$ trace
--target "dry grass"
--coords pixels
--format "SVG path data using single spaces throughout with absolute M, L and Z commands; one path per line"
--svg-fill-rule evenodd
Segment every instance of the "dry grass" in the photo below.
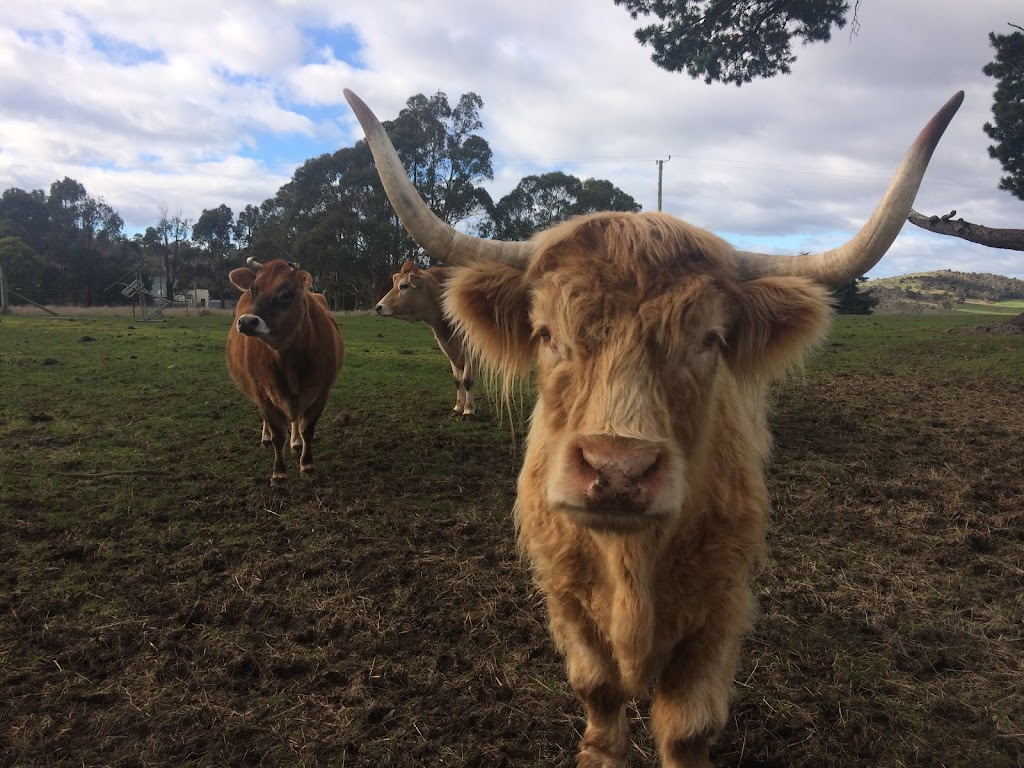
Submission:
M 343 317 L 349 357 L 318 435 L 321 479 L 271 490 L 269 457 L 257 449 L 260 423 L 222 369 L 226 318 L 189 316 L 154 325 L 106 315 L 63 323 L 18 315 L 0 321 L 0 600 L 0 764 L 16 766 L 149 765 L 519 766 L 570 765 L 583 720 L 546 631 L 543 606 L 515 552 L 509 512 L 521 447 L 489 407 L 476 422 L 450 422 L 447 366 L 425 328 L 363 316 Z M 816 768 L 942 766 L 1021 768 L 1024 742 L 1024 341 L 946 333 L 952 319 L 845 319 L 803 374 L 781 385 L 774 420 L 777 449 L 769 480 L 775 504 L 768 561 L 757 585 L 762 614 L 748 645 L 729 724 L 714 748 L 717 766 Z M 634 765 L 654 765 L 642 703 L 636 712 Z

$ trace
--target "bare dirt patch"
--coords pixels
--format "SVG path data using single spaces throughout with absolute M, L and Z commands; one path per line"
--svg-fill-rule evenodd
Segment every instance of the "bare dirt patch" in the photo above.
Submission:
M 150 414 L 135 463 L 97 464 L 91 450 L 122 451 L 122 431 L 72 414 L 71 406 L 25 404 L 51 421 L 10 420 L 0 435 L 4 493 L 0 551 L 0 764 L 23 766 L 105 765 L 506 766 L 571 765 L 583 719 L 546 631 L 543 606 L 516 554 L 510 512 L 521 449 L 507 425 L 485 415 L 472 422 L 447 422 L 448 389 L 426 404 L 418 390 L 359 398 L 346 389 L 362 374 L 354 353 L 338 400 L 318 431 L 320 479 L 271 490 L 268 457 L 257 450 L 259 422 L 227 383 L 207 403 L 176 400 L 158 386 L 133 419 Z M 757 586 L 762 615 L 748 643 L 729 724 L 714 748 L 716 765 L 751 768 L 945 765 L 1017 768 L 1024 755 L 1024 383 L 937 367 L 909 377 L 884 365 L 869 375 L 850 369 L 808 373 L 782 385 L 773 421 L 778 446 L 770 475 L 775 505 L 768 562 Z M 654 765 L 641 705 L 635 713 L 636 765 Z M 233 462 L 217 463 L 225 445 Z

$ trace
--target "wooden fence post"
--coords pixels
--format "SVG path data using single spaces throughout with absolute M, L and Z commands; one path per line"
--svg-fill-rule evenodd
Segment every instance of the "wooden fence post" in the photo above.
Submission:
M 8 286 L 4 271 L 3 263 L 0 263 L 0 313 L 5 314 L 10 313 Z

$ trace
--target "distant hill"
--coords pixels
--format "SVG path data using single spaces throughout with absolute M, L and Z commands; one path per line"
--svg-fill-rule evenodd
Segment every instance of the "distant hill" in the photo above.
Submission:
M 881 301 L 879 307 L 894 310 L 913 310 L 914 305 L 926 305 L 930 307 L 953 309 L 956 305 L 971 302 L 998 302 L 1024 299 L 1024 280 L 986 273 L 967 273 L 950 270 L 935 271 L 869 280 L 861 285 L 861 290 L 868 290 Z

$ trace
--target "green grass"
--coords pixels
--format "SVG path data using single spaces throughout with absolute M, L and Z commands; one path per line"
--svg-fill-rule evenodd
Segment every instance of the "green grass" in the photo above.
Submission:
M 544 609 L 516 552 L 511 512 L 523 429 L 480 392 L 476 421 L 446 419 L 455 398 L 449 368 L 427 327 L 365 315 L 341 315 L 347 358 L 316 435 L 318 479 L 300 482 L 293 460 L 287 485 L 270 487 L 272 456 L 259 448 L 261 420 L 227 375 L 223 357 L 229 315 L 173 316 L 165 323 L 143 323 L 126 316 L 86 314 L 71 322 L 19 313 L 0 318 L 0 625 L 0 763 L 21 766 L 105 765 L 526 766 L 570 764 L 583 721 L 546 631 Z M 780 384 L 772 422 L 777 448 L 768 477 L 774 512 L 768 562 L 757 588 L 762 615 L 748 645 L 730 721 L 716 748 L 716 765 L 830 768 L 852 765 L 984 765 L 1018 768 L 1023 751 L 1020 656 L 1024 557 L 1024 336 L 967 335 L 962 328 L 991 322 L 990 315 L 939 314 L 842 317 L 804 367 Z M 638 751 L 650 755 L 651 741 L 637 728 Z
M 1020 336 L 1008 335 L 1004 336 L 962 333 L 966 329 L 991 323 L 990 317 L 961 313 L 927 315 L 902 315 L 838 316 L 827 339 L 807 363 L 808 368 L 819 374 L 832 373 L 888 374 L 916 378 L 927 376 L 954 376 L 961 373 L 975 373 L 997 380 L 1016 382 L 1024 380 L 1024 358 Z
M 986 302 L 968 301 L 963 304 L 955 304 L 953 311 L 969 314 L 986 314 L 1012 316 L 1019 314 L 1024 311 L 1024 300 L 1007 300 L 996 302 Z

